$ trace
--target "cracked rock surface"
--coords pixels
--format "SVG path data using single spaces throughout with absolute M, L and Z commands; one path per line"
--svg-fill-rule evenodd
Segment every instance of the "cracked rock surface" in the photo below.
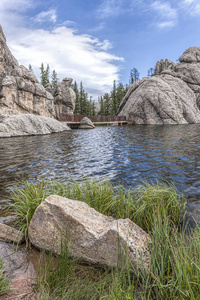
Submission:
M 153 124 L 157 125 L 170 124 L 183 124 L 200 123 L 200 48 L 196 47 L 188 48 L 179 59 L 180 63 L 175 64 L 166 60 L 157 63 L 156 67 L 155 76 L 143 78 L 143 79 L 132 84 L 120 105 L 118 112 L 118 116 L 126 116 L 127 120 L 129 124 Z

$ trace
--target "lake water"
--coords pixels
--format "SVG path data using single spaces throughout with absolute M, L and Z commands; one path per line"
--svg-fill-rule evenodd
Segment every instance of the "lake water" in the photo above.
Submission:
M 51 179 L 59 179 L 63 181 L 73 178 L 78 180 L 90 176 L 97 178 L 108 178 L 117 184 L 123 183 L 128 186 L 135 187 L 139 185 L 144 180 L 150 181 L 161 180 L 166 180 L 174 182 L 179 191 L 184 192 L 191 200 L 198 199 L 200 195 L 200 125 L 174 125 L 156 126 L 134 125 L 136 126 L 106 127 L 97 127 L 93 130 L 73 130 L 63 133 L 40 136 L 33 136 L 9 138 L 0 139 L 0 208 L 5 202 L 5 197 L 8 196 L 8 188 L 14 186 L 19 180 L 26 179 L 32 180 Z

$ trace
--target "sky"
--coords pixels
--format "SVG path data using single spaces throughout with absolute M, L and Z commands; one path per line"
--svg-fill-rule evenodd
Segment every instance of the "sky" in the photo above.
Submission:
M 7 43 L 13 54 L 19 62 L 27 67 L 31 64 L 36 76 L 40 81 L 40 63 L 49 64 L 51 72 L 55 69 L 60 80 L 68 76 L 78 83 L 83 82 L 83 86 L 90 96 L 95 100 L 101 95 L 112 90 L 113 80 L 125 84 L 129 83 L 130 72 L 131 68 L 137 68 L 140 74 L 140 78 L 147 76 L 148 69 L 154 67 L 158 60 L 167 58 L 175 62 L 188 47 L 195 46 L 200 47 L 200 0 L 111 0 L 0 0 L 0 21 L 7 39 Z

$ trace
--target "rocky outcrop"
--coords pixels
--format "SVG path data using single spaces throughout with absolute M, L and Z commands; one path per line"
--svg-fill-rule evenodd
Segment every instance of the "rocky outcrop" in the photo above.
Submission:
M 6 242 L 13 242 L 19 244 L 23 242 L 24 240 L 24 236 L 21 231 L 20 231 L 5 224 L 0 223 L 0 240 L 2 240 Z
M 158 62 L 156 66 L 155 76 L 149 78 L 145 78 L 135 83 L 130 87 L 119 108 L 118 113 L 119 116 L 126 116 L 127 120 L 130 124 L 177 124 L 200 123 L 200 48 L 196 47 L 192 47 L 187 49 L 180 58 L 180 63 L 176 64 L 168 60 Z
M 48 134 L 52 133 L 65 131 L 70 129 L 69 127 L 64 125 L 60 122 L 54 119 L 46 117 L 34 115 L 32 114 L 23 114 L 19 115 L 5 116 L 0 116 L 0 137 L 11 137 L 16 136 L 33 135 Z
M 60 114 L 73 114 L 75 107 L 76 99 L 76 95 L 74 91 L 72 90 L 71 86 L 73 79 L 69 78 L 64 78 L 61 83 L 57 83 L 53 92 L 54 99 L 55 105 L 56 113 L 59 117 Z
M 28 114 L 27 113 L 45 116 L 55 118 L 59 118 L 59 113 L 73 113 L 75 106 L 75 94 L 70 86 L 73 79 L 65 79 L 60 83 L 58 83 L 54 90 L 48 87 L 46 89 L 40 84 L 35 76 L 27 69 L 23 66 L 20 66 L 10 51 L 6 43 L 6 39 L 1 26 L 0 27 L 0 113 L 3 114 Z
M 79 129 L 91 129 L 95 128 L 94 124 L 92 122 L 89 118 L 85 117 L 81 120 L 79 127 Z
M 72 200 L 58 196 L 52 195 L 45 199 L 41 205 L 36 210 L 30 223 L 28 234 L 31 242 L 34 246 L 40 249 L 51 250 L 55 253 L 61 253 L 61 246 L 67 237 L 68 250 L 70 255 L 90 263 L 106 265 L 114 267 L 125 265 L 125 256 L 128 255 L 133 265 L 141 266 L 143 264 L 148 267 L 150 256 L 148 249 L 148 245 L 151 241 L 150 236 L 139 227 L 128 219 L 122 219 L 116 220 L 112 217 L 108 217 L 96 211 L 85 203 L 80 201 Z

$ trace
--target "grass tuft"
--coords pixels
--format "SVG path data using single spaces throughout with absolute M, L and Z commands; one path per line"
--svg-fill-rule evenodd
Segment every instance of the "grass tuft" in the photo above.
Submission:
M 9 290 L 9 283 L 10 283 L 6 275 L 5 274 L 4 270 L 4 266 L 2 258 L 0 258 L 0 295 L 2 295 L 8 292 Z

